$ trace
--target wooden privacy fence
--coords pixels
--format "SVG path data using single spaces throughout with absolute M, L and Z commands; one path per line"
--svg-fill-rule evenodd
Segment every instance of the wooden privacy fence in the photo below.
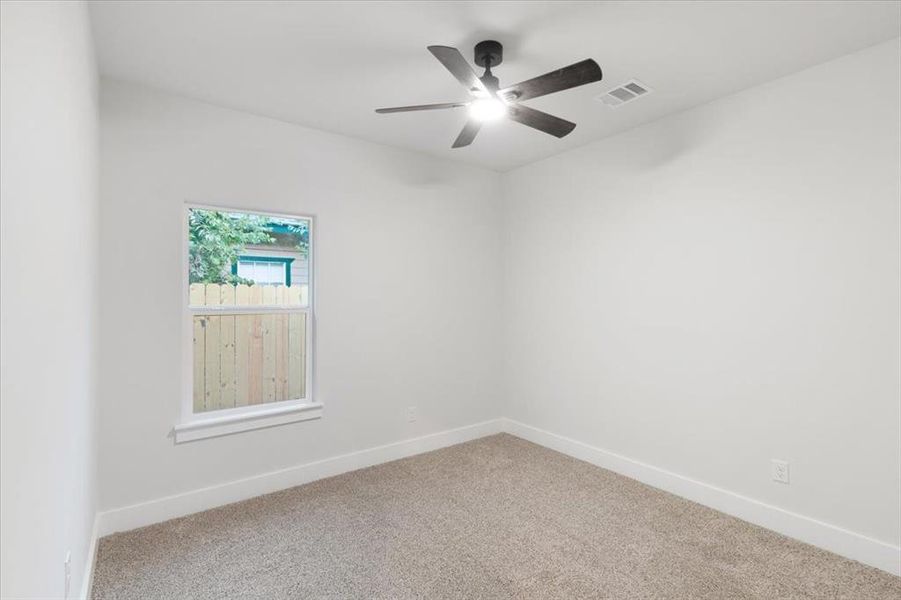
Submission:
M 190 306 L 203 312 L 193 315 L 193 407 L 195 413 L 306 397 L 306 358 L 307 314 L 296 309 L 308 306 L 308 286 L 190 284 Z M 281 312 L 254 312 L 247 307 L 263 306 L 283 308 Z M 222 307 L 212 314 L 209 307 Z

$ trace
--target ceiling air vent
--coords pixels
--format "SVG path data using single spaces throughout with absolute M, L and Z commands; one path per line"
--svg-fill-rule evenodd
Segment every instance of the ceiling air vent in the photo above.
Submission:
M 634 79 L 626 83 L 607 92 L 599 97 L 598 99 L 609 107 L 614 108 L 640 97 L 646 95 L 652 91 L 650 87 Z

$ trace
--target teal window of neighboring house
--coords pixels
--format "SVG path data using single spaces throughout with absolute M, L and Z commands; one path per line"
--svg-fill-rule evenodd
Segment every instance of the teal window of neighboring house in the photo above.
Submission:
M 295 259 L 291 257 L 283 257 L 263 256 L 241 255 L 232 266 L 232 273 L 240 277 L 251 280 L 258 284 L 291 286 L 291 265 Z

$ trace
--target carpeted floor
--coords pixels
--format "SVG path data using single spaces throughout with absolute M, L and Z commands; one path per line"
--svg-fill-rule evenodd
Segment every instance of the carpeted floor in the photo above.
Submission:
M 787 538 L 596 467 L 508 435 L 503 434 L 355 472 L 126 533 L 109 536 L 100 541 L 93 593 L 94 599 L 222 599 L 227 598 L 290 599 L 599 598 L 622 599 L 702 598 L 741 599 L 812 598 L 901 599 L 901 579 Z

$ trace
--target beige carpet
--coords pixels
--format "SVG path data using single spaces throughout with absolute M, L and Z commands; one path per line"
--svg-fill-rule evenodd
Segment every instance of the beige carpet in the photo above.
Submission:
M 787 538 L 596 467 L 508 435 L 499 435 L 329 479 L 100 540 L 94 587 L 94 599 L 159 599 L 466 598 L 609 598 L 613 599 L 704 598 L 848 598 L 872 600 L 901 598 L 901 579 Z

